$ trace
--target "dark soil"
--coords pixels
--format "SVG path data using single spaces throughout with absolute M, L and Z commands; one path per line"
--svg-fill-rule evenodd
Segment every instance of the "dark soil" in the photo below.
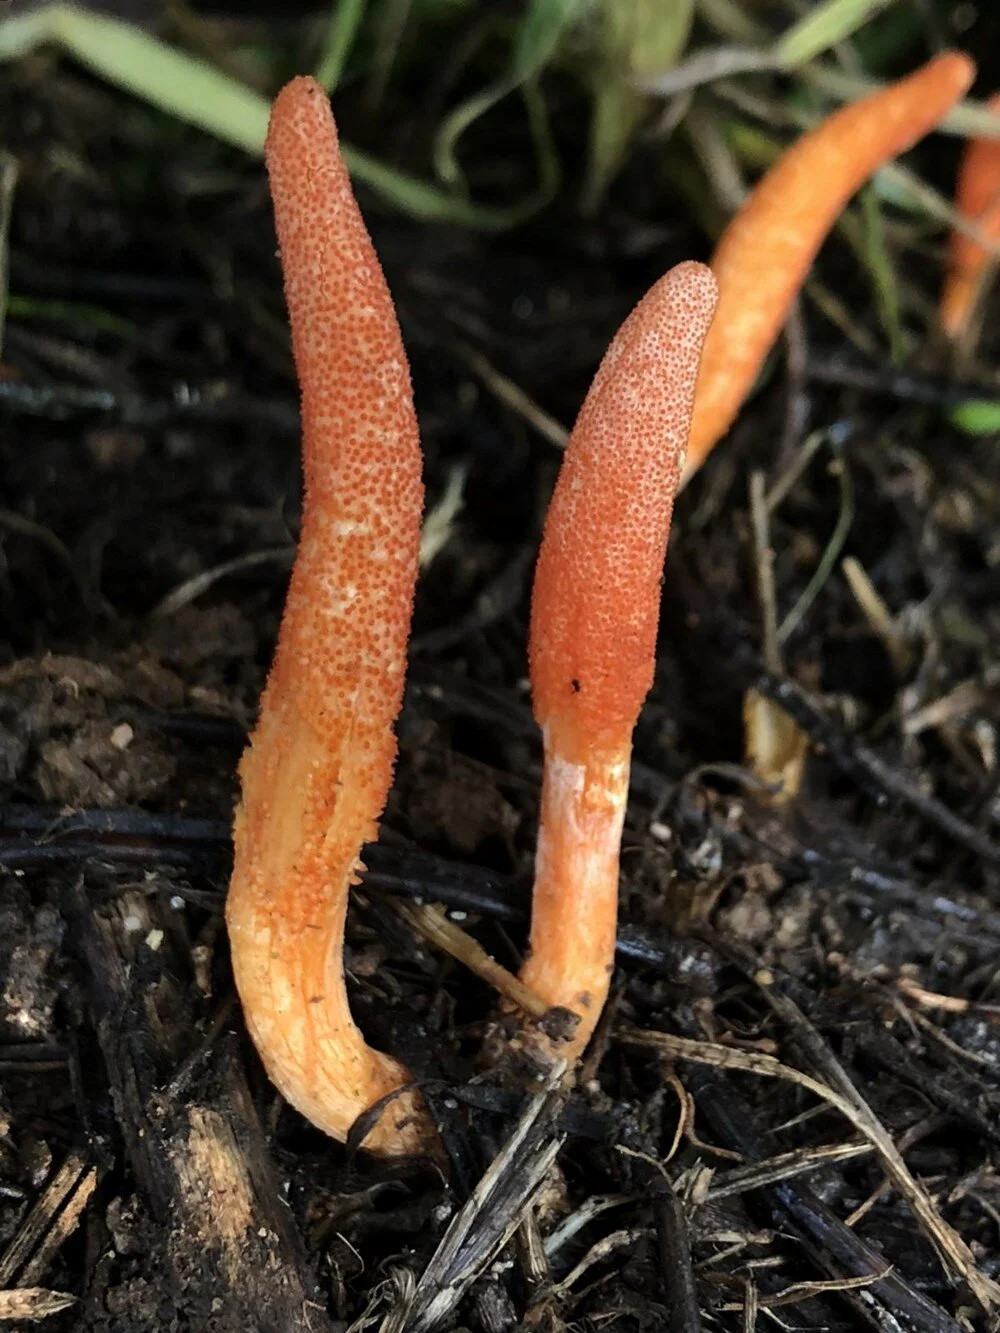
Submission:
M 477 1079 L 477 1053 L 496 998 L 469 973 L 419 940 L 392 908 L 399 892 L 444 903 L 498 960 L 515 968 L 524 943 L 541 760 L 526 687 L 526 618 L 533 558 L 559 452 L 470 369 L 470 347 L 568 426 L 613 330 L 647 286 L 677 260 L 708 255 L 708 243 L 664 184 L 661 146 L 643 143 L 597 218 L 580 222 L 570 188 L 538 219 L 500 238 L 412 222 L 360 195 L 396 301 L 412 366 L 432 506 L 459 465 L 467 472 L 462 513 L 420 584 L 396 786 L 348 926 L 352 1003 L 367 1033 L 411 1064 L 441 1121 L 452 1170 L 380 1164 L 329 1142 L 277 1100 L 241 1027 L 222 922 L 236 766 L 273 648 L 299 517 L 297 404 L 263 167 L 55 60 L 41 57 L 2 69 L 0 124 L 19 165 L 0 394 L 0 1289 L 41 1288 L 76 1299 L 42 1325 L 55 1330 L 343 1329 L 368 1310 L 371 1328 L 697 1329 L 787 1328 L 947 1330 L 996 1327 L 987 1279 L 1000 1279 L 999 713 L 1000 469 L 996 438 L 960 435 L 945 410 L 971 384 L 995 393 L 996 327 L 988 318 L 979 361 L 956 371 L 929 331 L 940 274 L 939 236 L 891 233 L 910 348 L 903 381 L 884 354 L 866 355 L 811 302 L 731 436 L 679 502 L 668 561 L 656 682 L 636 732 L 634 778 L 623 852 L 621 968 L 583 1087 L 527 1104 L 517 1084 Z M 783 651 L 783 672 L 764 672 L 748 493 L 752 468 L 778 482 L 816 428 L 829 432 L 771 523 L 779 614 L 795 605 L 843 515 L 847 543 Z M 784 704 L 811 739 L 802 793 L 778 810 L 743 764 L 742 702 L 751 687 Z M 536 1119 L 449 1265 L 434 1252 L 528 1104 Z M 815 270 L 866 336 L 883 346 L 868 283 L 837 237 Z M 344 108 L 348 136 L 421 172 L 429 139 L 389 98 L 387 135 Z M 980 1273 L 941 1253 L 885 1159 L 879 1121 Z M 896 662 L 864 616 L 840 569 L 843 556 L 859 560 L 894 617 Z M 485 188 L 525 185 L 520 123 L 512 111 Z M 957 143 L 935 138 L 911 162 L 949 192 Z M 572 169 L 580 94 L 554 79 L 555 120 Z M 529 1208 L 521 1198 L 534 1164 L 564 1134 L 558 1169 Z M 854 1106 L 853 1123 L 788 1073 L 807 1074 Z M 703 1044 L 650 1048 L 649 1032 Z

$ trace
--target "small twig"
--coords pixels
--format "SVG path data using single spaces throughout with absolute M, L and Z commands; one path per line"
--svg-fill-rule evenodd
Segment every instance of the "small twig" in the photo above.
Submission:
M 910 712 L 905 713 L 902 720 L 902 731 L 904 736 L 917 736 L 924 730 L 944 727 L 989 705 L 989 698 L 984 682 L 976 680 L 964 680 L 944 695 Z
M 400 1302 L 382 1325 L 381 1333 L 427 1333 L 439 1327 L 458 1304 L 474 1280 L 485 1270 L 495 1255 L 512 1236 L 536 1192 L 548 1173 L 564 1140 L 555 1125 L 568 1093 L 561 1086 L 566 1067 L 563 1061 L 552 1068 L 543 1091 L 528 1100 L 516 1128 L 451 1223 L 411 1294 Z
M 248 569 L 269 564 L 282 566 L 291 564 L 296 551 L 290 545 L 249 552 L 202 571 L 178 585 L 159 602 L 150 613 L 151 620 L 167 618 L 195 601 L 220 580 L 234 573 L 241 573 Z
M 831 760 L 881 800 L 890 796 L 903 802 L 923 818 L 975 854 L 992 863 L 1000 863 L 1000 845 L 935 798 L 919 791 L 911 781 L 860 741 L 841 734 L 795 682 L 762 670 L 757 673 L 754 687 L 781 704 L 816 744 L 821 745 Z
M 885 1274 L 874 1283 L 865 1302 L 867 1316 L 876 1328 L 890 1329 L 899 1325 L 923 1333 L 961 1333 L 960 1326 L 937 1305 L 906 1282 L 897 1269 L 885 1272 L 885 1257 L 855 1233 L 844 1227 L 839 1217 L 811 1189 L 803 1179 L 777 1181 L 763 1190 L 773 1227 L 783 1233 L 791 1233 L 814 1264 L 831 1277 Z M 720 1137 L 752 1162 L 764 1159 L 750 1106 L 724 1074 L 696 1065 L 690 1075 L 704 1113 Z M 695 1026 L 690 1016 L 682 1013 L 678 1017 L 689 1029 Z
M 879 342 L 852 314 L 846 303 L 828 286 L 814 276 L 807 279 L 804 285 L 804 294 L 834 327 L 863 355 L 872 360 L 877 360 L 885 354 Z
M 796 299 L 790 310 L 783 331 L 783 340 L 785 351 L 786 382 L 785 391 L 785 418 L 777 453 L 779 463 L 794 455 L 796 448 L 802 440 L 808 425 L 810 414 L 810 404 L 806 389 L 806 366 L 808 362 L 808 339 L 801 299 Z
M 615 1252 L 624 1248 L 634 1246 L 637 1240 L 649 1234 L 649 1228 L 623 1228 L 610 1233 L 594 1244 L 563 1279 L 553 1287 L 553 1295 L 564 1296 L 580 1277 L 596 1264 L 602 1262 Z
M 0 870 L 99 860 L 112 864 L 215 865 L 229 853 L 229 822 L 127 810 L 77 810 L 71 816 L 51 807 L 0 805 Z M 450 908 L 481 913 L 501 922 L 520 923 L 528 917 L 528 893 L 518 880 L 471 866 L 458 865 L 416 850 L 374 844 L 363 849 L 365 887 L 388 895 L 442 902 Z M 673 976 L 683 973 L 687 986 L 705 994 L 713 986 L 713 969 L 707 950 L 688 941 L 665 942 L 639 927 L 621 925 L 615 955 Z M 184 889 L 185 896 L 219 910 L 222 902 L 217 894 Z
M 872 1144 L 900 1192 L 907 1200 L 948 1265 L 964 1279 L 987 1312 L 1000 1304 L 1000 1286 L 980 1271 L 965 1241 L 940 1216 L 925 1189 L 913 1177 L 885 1129 L 855 1091 L 858 1102 L 812 1077 L 768 1055 L 653 1031 L 625 1029 L 618 1034 L 625 1044 L 651 1048 L 671 1057 L 728 1070 L 738 1070 L 764 1077 L 785 1079 L 808 1090 L 837 1110 Z
M 818 383 L 851 388 L 875 395 L 882 395 L 905 402 L 912 402 L 947 408 L 989 396 L 992 390 L 973 384 L 946 383 L 880 366 L 865 366 L 849 363 L 835 357 L 825 357 L 821 355 L 807 362 L 806 373 L 808 378 Z
M 462 964 L 492 987 L 502 996 L 533 1018 L 542 1018 L 548 1011 L 548 1005 L 515 975 L 491 958 L 479 943 L 448 918 L 440 907 L 430 904 L 396 902 L 392 904 L 397 914 L 419 934 Z
M 73 1197 L 80 1189 L 85 1191 L 85 1202 L 92 1192 L 96 1181 L 96 1172 L 92 1169 L 88 1170 L 84 1156 L 73 1151 L 51 1177 L 46 1187 L 22 1223 L 0 1259 L 0 1288 L 7 1287 L 25 1270 L 37 1253 L 45 1252 L 50 1258 L 52 1251 L 48 1248 L 47 1240 L 62 1210 L 72 1204 Z M 59 1243 L 65 1237 L 60 1232 Z
M 906 1152 L 930 1134 L 939 1132 L 948 1127 L 948 1117 L 936 1113 L 911 1126 L 899 1138 L 898 1145 L 900 1152 Z M 844 1220 L 844 1225 L 849 1228 L 855 1228 L 879 1201 L 884 1199 L 891 1192 L 891 1185 L 888 1177 L 883 1177 L 877 1186 L 862 1203 L 855 1208 Z
M 748 1192 L 782 1180 L 791 1179 L 837 1162 L 852 1160 L 872 1154 L 873 1146 L 866 1142 L 854 1142 L 793 1151 L 716 1174 L 703 1202 L 710 1202 Z
M 763 473 L 755 470 L 751 475 L 749 485 L 749 504 L 754 544 L 754 556 L 757 590 L 761 613 L 762 657 L 768 669 L 775 672 L 782 671 L 780 646 L 778 635 L 777 601 L 774 580 L 774 552 L 770 541 L 769 516 L 771 509 L 765 497 L 765 481 Z
M 661 1178 L 655 1188 L 656 1194 L 655 1213 L 661 1277 L 668 1308 L 669 1328 L 677 1333 L 700 1333 L 702 1326 L 692 1264 L 690 1237 L 684 1210 L 670 1182 Z
M 783 644 L 790 638 L 811 607 L 830 576 L 844 546 L 854 518 L 854 495 L 853 486 L 845 458 L 841 455 L 836 462 L 837 477 L 840 495 L 840 507 L 837 521 L 815 571 L 794 605 L 777 630 L 779 642 Z
M 778 1292 L 756 1296 L 756 1305 L 761 1309 L 772 1309 L 791 1304 L 797 1304 L 825 1293 L 851 1291 L 865 1288 L 881 1281 L 890 1270 L 891 1266 L 887 1263 L 883 1273 L 836 1279 L 806 1281 L 792 1284 Z M 744 1302 L 723 1304 L 720 1309 L 728 1311 L 740 1311 L 745 1309 Z
M 805 439 L 791 461 L 784 469 L 766 492 L 765 503 L 768 515 L 776 512 L 798 482 L 816 453 L 829 440 L 829 430 L 822 429 L 813 432 Z
M 972 1252 L 964 1240 L 941 1216 L 925 1187 L 912 1176 L 893 1140 L 825 1042 L 792 998 L 779 988 L 772 973 L 754 966 L 753 978 L 771 1007 L 792 1031 L 798 1043 L 833 1086 L 822 1085 L 840 1101 L 851 1108 L 850 1120 L 864 1137 L 873 1144 L 888 1175 L 900 1193 L 905 1198 L 937 1250 L 943 1262 L 962 1278 L 987 1312 L 1000 1306 L 1000 1285 L 980 1271 Z
M 592 1195 L 578 1208 L 563 1219 L 544 1240 L 545 1254 L 550 1261 L 556 1258 L 563 1247 L 576 1235 L 595 1218 L 609 1209 L 635 1203 L 634 1196 L 626 1194 L 613 1194 L 609 1195 Z
M 456 344 L 456 349 L 467 366 L 493 395 L 499 401 L 519 415 L 539 434 L 560 450 L 565 448 L 569 435 L 568 429 L 543 409 L 518 385 L 509 377 L 495 367 L 482 352 L 465 342 L 461 341 Z
M 767 798 L 781 804 L 795 798 L 800 787 L 807 744 L 806 738 L 785 711 L 752 688 L 746 691 L 744 702 L 744 750 L 747 763 L 766 786 Z M 750 480 L 750 510 L 754 541 L 758 596 L 761 605 L 763 658 L 772 671 L 781 671 L 780 633 L 777 623 L 777 599 L 773 573 L 774 553 L 771 545 L 769 519 L 770 511 L 765 494 L 763 473 L 754 472 Z
M 910 669 L 911 655 L 885 602 L 872 582 L 860 561 L 852 556 L 844 557 L 841 567 L 848 585 L 869 625 L 882 643 L 898 677 L 905 677 Z
M 27 1287 L 0 1291 L 0 1321 L 26 1321 L 32 1323 L 67 1310 L 77 1303 L 78 1298 L 70 1294 L 38 1287 Z
M 9 282 L 9 235 L 14 196 L 18 177 L 18 161 L 9 153 L 0 149 L 0 357 L 3 352 L 5 319 L 8 300 Z
M 1000 1061 L 989 1055 L 968 1049 L 950 1037 L 922 1013 L 900 1006 L 904 1010 L 907 1020 L 921 1030 L 930 1040 L 940 1044 L 949 1055 L 957 1059 L 966 1061 L 981 1069 L 989 1071 L 994 1077 L 1000 1074 Z
M 285 400 L 256 398 L 218 390 L 217 386 L 201 386 L 184 382 L 178 383 L 170 397 L 157 396 L 65 383 L 31 384 L 20 380 L 0 380 L 0 402 L 6 411 L 53 421 L 104 418 L 127 426 L 148 427 L 164 425 L 179 420 L 200 422 L 243 424 L 251 421 L 291 435 L 299 429 L 299 416 L 293 405 Z
M 68 1200 L 52 1220 L 51 1226 L 35 1253 L 23 1268 L 18 1284 L 25 1287 L 35 1286 L 48 1270 L 58 1250 L 79 1225 L 84 1212 L 98 1184 L 98 1169 L 91 1166 L 77 1181 Z
M 466 465 L 462 464 L 449 468 L 444 489 L 434 506 L 426 512 L 421 528 L 420 551 L 420 566 L 423 570 L 430 565 L 447 543 L 453 530 L 455 520 L 462 509 L 467 471 Z

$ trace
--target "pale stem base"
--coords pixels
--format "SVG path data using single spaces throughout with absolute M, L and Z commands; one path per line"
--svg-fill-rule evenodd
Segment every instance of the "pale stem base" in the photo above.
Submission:
M 590 1039 L 607 998 L 613 966 L 616 939 L 620 845 L 628 791 L 630 748 L 583 763 L 574 763 L 557 750 L 546 733 L 544 772 L 531 931 L 531 953 L 521 973 L 523 981 L 551 1007 L 559 1006 L 575 1013 L 581 1021 L 569 1041 L 559 1044 L 557 1054 L 570 1061 L 577 1059 Z
M 368 1046 L 350 1014 L 343 967 L 344 934 L 350 884 L 355 875 L 359 842 L 375 833 L 351 807 L 357 785 L 343 769 L 341 782 L 330 782 L 329 748 L 287 708 L 277 716 L 265 715 L 241 767 L 245 799 L 236 814 L 236 858 L 226 908 L 234 975 L 248 1030 L 271 1079 L 288 1102 L 328 1135 L 343 1142 L 357 1118 L 380 1099 L 410 1083 L 410 1074 L 400 1063 Z M 390 1102 L 363 1142 L 364 1149 L 386 1155 L 416 1155 L 435 1151 L 434 1131 L 419 1093 L 406 1089 Z

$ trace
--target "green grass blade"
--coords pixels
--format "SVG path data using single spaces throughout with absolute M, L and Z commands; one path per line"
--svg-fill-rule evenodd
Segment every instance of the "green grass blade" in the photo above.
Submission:
M 109 334 L 119 338 L 134 337 L 139 330 L 133 321 L 90 303 L 31 297 L 23 297 L 10 292 L 7 299 L 7 314 L 22 321 L 37 319 L 56 322 L 97 333 Z
M 837 43 L 849 37 L 880 11 L 893 4 L 896 0 L 827 0 L 814 7 L 785 32 L 775 45 L 774 52 L 783 66 L 790 68 L 806 63 Z
M 56 4 L 0 21 L 0 61 L 18 58 L 45 44 L 56 45 L 102 78 L 177 119 L 208 132 L 220 140 L 258 157 L 262 153 L 269 113 L 269 100 L 216 68 L 121 21 L 65 4 Z M 502 230 L 514 224 L 522 214 L 517 209 L 493 209 L 475 205 L 388 166 L 345 144 L 342 151 L 352 175 L 396 208 L 422 220 L 447 222 L 484 230 Z
M 569 26 L 580 14 L 584 8 L 583 0 L 532 0 L 519 31 L 514 53 L 512 74 L 519 84 L 536 74 L 550 62 L 561 39 Z
M 520 27 L 509 72 L 459 105 L 444 119 L 437 134 L 434 152 L 435 171 L 444 182 L 453 186 L 462 185 L 464 178 L 456 153 L 458 141 L 470 125 L 492 108 L 495 104 L 523 85 L 550 61 L 564 33 L 584 7 L 584 0 L 531 0 L 526 16 Z
M 464 177 L 456 155 L 457 143 L 468 127 L 516 88 L 517 82 L 509 78 L 504 78 L 473 95 L 453 110 L 442 122 L 436 135 L 433 156 L 435 170 L 440 179 L 449 185 L 456 186 L 464 184 Z
M 948 414 L 949 420 L 964 433 L 975 436 L 991 435 L 1000 432 L 1000 402 L 993 400 L 970 400 L 954 407 Z
M 504 209 L 479 205 L 401 172 L 342 142 L 342 154 L 352 177 L 366 185 L 399 210 L 419 220 L 449 223 L 485 231 L 501 231 L 516 225 L 524 215 L 523 209 L 515 207 Z
M 201 60 L 170 47 L 126 23 L 67 4 L 55 4 L 0 22 L 0 59 L 14 58 L 46 43 L 54 43 L 98 75 L 173 116 L 209 132 L 224 141 L 252 153 L 261 153 L 270 108 L 262 96 Z
M 592 105 L 587 171 L 581 196 L 581 210 L 586 216 L 595 213 L 609 185 L 624 160 L 635 133 L 647 110 L 647 98 L 632 85 L 634 79 L 653 76 L 673 67 L 689 41 L 694 11 L 694 0 L 672 0 L 665 6 L 662 0 L 603 0 L 595 47 L 596 65 L 591 77 Z
M 894 364 L 901 364 L 905 353 L 905 342 L 902 323 L 898 282 L 885 234 L 885 227 L 877 192 L 872 185 L 863 188 L 860 194 L 861 236 L 861 257 L 872 282 L 880 321 L 889 343 L 890 358 Z
M 0 149 L 0 354 L 2 356 L 6 317 L 10 310 L 11 299 L 9 295 L 9 230 L 18 175 L 18 165 L 16 159 L 4 150 Z
M 331 92 L 338 85 L 347 59 L 367 8 L 367 0 L 334 0 L 334 6 L 327 32 L 324 50 L 315 73 L 316 79 L 327 92 Z

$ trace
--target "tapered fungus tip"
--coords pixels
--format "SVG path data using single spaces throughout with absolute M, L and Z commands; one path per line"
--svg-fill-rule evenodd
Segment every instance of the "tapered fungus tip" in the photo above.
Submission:
M 699 356 L 717 299 L 717 282 L 707 266 L 687 261 L 668 272 L 650 290 L 621 326 L 602 362 L 576 422 L 546 520 L 534 584 L 529 654 L 535 713 L 540 725 L 579 732 L 584 749 L 626 745 L 651 680 L 663 561 L 674 499 L 683 467 Z
M 790 146 L 760 181 L 723 232 L 711 263 L 719 284 L 719 308 L 705 345 L 697 390 L 684 482 L 694 473 L 734 421 L 784 323 L 820 247 L 850 197 L 884 164 L 909 148 L 936 126 L 968 89 L 976 73 L 974 62 L 965 53 L 954 51 L 936 57 L 910 75 L 836 111 Z
M 970 329 L 982 291 L 996 264 L 982 241 L 956 227 L 949 241 L 946 275 L 941 297 L 940 317 L 943 330 L 952 340 L 961 341 Z M 977 138 L 971 141 L 965 149 L 959 168 L 955 193 L 955 209 L 961 219 L 976 226 L 983 239 L 995 242 L 1000 236 L 1000 139 Z M 1000 114 L 1000 92 L 988 99 L 987 106 L 996 114 Z
M 952 79 L 957 90 L 957 96 L 963 95 L 971 86 L 975 79 L 977 72 L 976 62 L 967 53 L 957 50 L 951 50 L 943 53 L 936 58 L 936 63 L 943 73 L 949 74 Z
M 286 136 L 321 133 L 324 147 L 337 146 L 339 141 L 330 103 L 323 89 L 313 77 L 304 75 L 295 77 L 281 89 L 273 101 L 265 144 L 266 152 L 270 153 L 274 145 Z

